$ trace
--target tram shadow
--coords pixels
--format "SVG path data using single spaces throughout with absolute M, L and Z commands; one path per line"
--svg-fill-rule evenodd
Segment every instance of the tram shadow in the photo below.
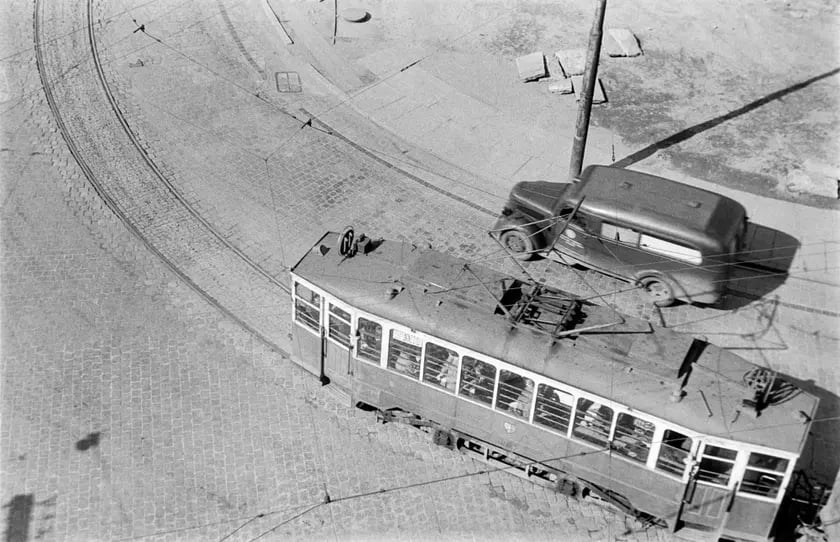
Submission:
M 840 396 L 819 386 L 812 380 L 800 380 L 785 374 L 785 379 L 801 389 L 818 397 L 820 401 L 809 436 L 799 460 L 794 470 L 795 474 L 789 490 L 789 499 L 779 518 L 777 541 L 798 540 L 797 527 L 812 525 L 817 523 L 820 510 L 837 478 L 840 471 L 840 456 L 837 452 L 840 448 Z
M 793 261 L 801 245 L 797 239 L 786 233 L 760 224 L 749 223 L 748 225 L 744 249 L 740 252 L 740 257 L 734 266 L 726 293 L 719 304 L 722 309 L 728 310 L 740 308 L 774 291 L 786 281 Z

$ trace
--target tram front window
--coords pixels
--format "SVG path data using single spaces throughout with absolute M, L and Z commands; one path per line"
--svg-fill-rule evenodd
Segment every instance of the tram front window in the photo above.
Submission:
M 357 357 L 374 363 L 378 365 L 380 363 L 382 334 L 382 328 L 380 324 L 360 317 L 357 322 L 357 331 L 359 340 L 357 350 Z
M 682 477 L 686 468 L 692 444 L 692 440 L 688 437 L 672 430 L 665 430 L 664 433 L 659 455 L 656 464 L 656 469 Z
M 740 492 L 772 498 L 777 497 L 783 481 L 788 465 L 788 460 L 759 453 L 751 453 L 740 488 Z
M 495 387 L 496 371 L 495 367 L 490 364 L 465 355 L 463 358 L 460 382 L 459 394 L 465 397 L 488 405 L 492 404 L 493 392 Z
M 328 326 L 329 337 L 337 342 L 346 348 L 350 348 L 350 314 L 335 305 L 330 304 L 329 317 L 329 328 Z
M 295 283 L 295 320 L 315 331 L 320 331 L 320 295 L 300 283 Z
M 704 482 L 725 486 L 728 485 L 738 451 L 710 445 L 706 445 L 702 455 L 697 474 L 697 479 Z

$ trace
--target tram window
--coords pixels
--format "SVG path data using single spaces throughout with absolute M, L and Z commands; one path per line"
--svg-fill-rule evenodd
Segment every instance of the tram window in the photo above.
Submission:
M 534 385 L 532 380 L 511 371 L 501 370 L 500 373 L 496 403 L 496 409 L 526 419 L 530 419 L 530 407 L 533 394 Z
M 430 342 L 426 342 L 423 376 L 423 381 L 451 391 L 455 391 L 455 386 L 457 374 L 458 355 L 456 352 Z
M 408 333 L 403 332 L 399 330 L 391 330 L 388 352 L 388 358 L 387 367 L 397 372 L 411 377 L 415 379 L 419 377 L 420 367 L 421 343 L 420 339 Z
M 329 315 L 329 324 L 328 329 L 329 337 L 331 338 L 346 348 L 350 348 L 350 333 L 351 329 L 350 320 L 350 314 L 337 306 L 330 304 Z
M 715 446 L 707 445 L 703 452 L 698 469 L 697 475 L 697 479 L 704 482 L 725 486 L 728 485 L 733 468 L 735 460 L 737 456 L 737 451 Z
M 583 440 L 602 446 L 606 446 L 609 440 L 609 435 L 614 411 L 610 408 L 590 400 L 581 397 L 578 401 L 573 430 L 573 435 Z
M 475 400 L 489 405 L 492 403 L 493 391 L 495 387 L 496 371 L 495 367 L 488 363 L 473 358 L 468 356 L 464 356 L 461 370 L 459 394 L 467 398 Z
M 544 384 L 540 384 L 537 389 L 537 395 L 534 419 L 534 423 L 541 425 L 560 432 L 566 434 L 568 430 L 572 407 L 574 403 L 573 397 L 567 393 Z
M 357 355 L 359 358 L 379 364 L 381 353 L 382 329 L 381 325 L 375 322 L 360 317 L 357 322 L 357 330 L 359 337 Z
M 302 324 L 316 331 L 320 331 L 320 295 L 300 283 L 295 283 L 295 319 Z
M 741 492 L 772 498 L 777 497 L 788 466 L 788 460 L 759 453 L 751 453 L 748 462 L 740 489 Z
M 684 474 L 693 441 L 688 437 L 672 430 L 665 430 L 656 464 L 656 469 L 681 477 Z
M 649 454 L 655 428 L 653 423 L 636 417 L 627 413 L 620 413 L 617 418 L 616 427 L 613 442 L 614 449 L 617 454 L 642 463 L 646 462 Z

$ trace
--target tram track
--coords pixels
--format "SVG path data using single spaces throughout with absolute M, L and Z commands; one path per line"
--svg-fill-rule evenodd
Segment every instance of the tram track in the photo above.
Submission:
M 216 309 L 276 351 L 288 356 L 284 349 L 265 332 L 229 308 L 230 304 L 221 299 L 182 268 L 173 256 L 160 247 L 156 240 L 139 226 L 129 210 L 133 207 L 130 202 L 124 202 L 105 183 L 82 151 L 81 145 L 66 121 L 48 73 L 47 62 L 42 36 L 44 3 L 40 0 L 35 0 L 33 17 L 34 33 L 34 46 L 37 70 L 48 106 L 54 118 L 59 132 L 87 181 L 104 204 L 117 218 L 143 245 L 184 283 Z M 97 46 L 93 8 L 93 0 L 86 0 L 84 8 L 87 28 L 87 39 L 96 78 L 111 112 L 116 117 L 122 133 L 128 140 L 133 151 L 140 157 L 158 185 L 166 190 L 168 198 L 178 205 L 169 207 L 181 211 L 181 215 L 171 222 L 165 219 L 160 222 L 183 224 L 184 217 L 192 223 L 194 232 L 196 224 L 205 236 L 203 244 L 215 245 L 224 270 L 237 267 L 229 265 L 231 257 L 258 276 L 273 288 L 289 295 L 290 288 L 231 242 L 199 212 L 162 172 L 143 147 L 138 136 L 131 128 L 108 83 Z M 250 284 L 248 277 L 242 276 L 243 281 Z
M 64 140 L 88 181 L 102 201 L 115 215 L 143 244 L 187 285 L 217 309 L 276 350 L 285 351 L 266 332 L 255 327 L 239 307 L 246 307 L 247 303 L 234 303 L 226 302 L 195 278 L 166 250 L 141 227 L 127 208 L 87 162 L 72 133 L 66 124 L 48 76 L 41 36 L 41 15 L 44 4 L 39 0 L 35 1 L 35 47 L 38 70 L 48 103 Z M 226 268 L 230 266 L 231 258 L 249 269 L 274 289 L 289 296 L 289 287 L 242 250 L 208 220 L 190 202 L 161 170 L 143 146 L 137 134 L 132 129 L 109 84 L 98 50 L 92 0 L 85 0 L 85 12 L 88 46 L 93 63 L 95 76 L 111 112 L 118 122 L 122 133 L 129 142 L 133 152 L 139 156 L 160 187 L 166 191 L 166 197 L 178 204 L 183 216 L 169 220 L 176 225 L 185 219 L 199 227 L 210 241 L 191 246 L 216 245 L 228 254 Z M 492 215 L 492 211 L 481 207 L 443 188 L 435 186 L 405 171 L 398 166 L 365 150 L 362 146 L 331 129 L 333 135 L 363 154 L 402 174 L 410 180 L 453 201 L 467 206 L 486 215 Z M 792 309 L 837 317 L 838 313 L 775 299 L 776 304 Z M 751 300 L 762 299 L 747 292 L 731 290 L 729 294 Z

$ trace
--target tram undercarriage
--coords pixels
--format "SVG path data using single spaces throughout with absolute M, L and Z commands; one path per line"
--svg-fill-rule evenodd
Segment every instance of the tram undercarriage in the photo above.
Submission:
M 376 411 L 377 421 L 381 423 L 401 423 L 409 425 L 429 434 L 434 444 L 454 450 L 538 485 L 569 497 L 593 500 L 616 511 L 632 517 L 639 521 L 642 529 L 653 527 L 670 527 L 667 522 L 635 508 L 625 496 L 563 471 L 498 447 L 490 443 L 455 430 L 446 428 L 434 421 L 400 409 L 383 410 L 365 403 L 358 403 L 356 407 Z

